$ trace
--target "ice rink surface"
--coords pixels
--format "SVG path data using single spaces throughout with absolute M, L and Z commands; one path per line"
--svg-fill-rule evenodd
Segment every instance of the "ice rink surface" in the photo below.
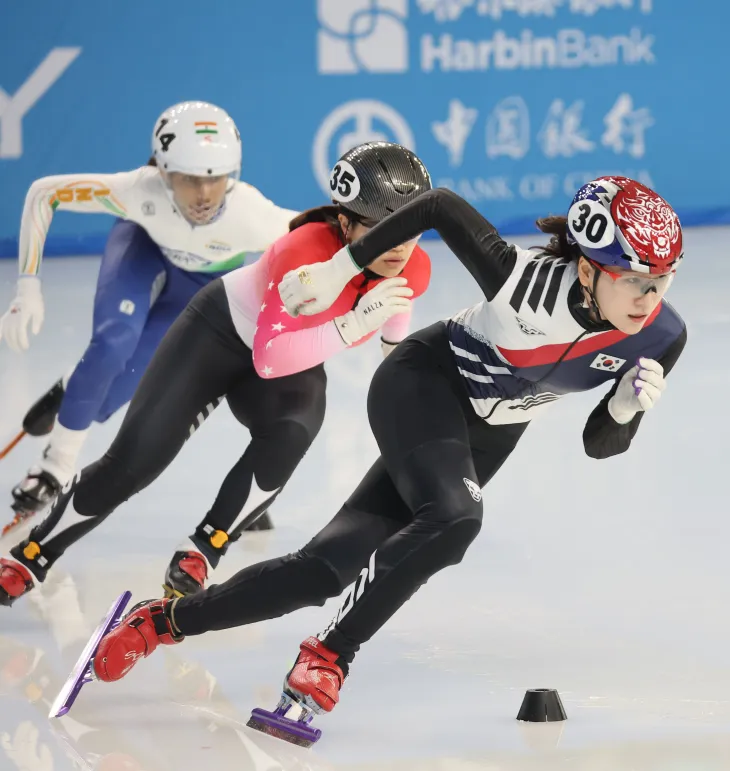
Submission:
M 127 503 L 63 559 L 41 589 L 0 612 L 0 771 L 275 771 L 279 769 L 322 771 L 716 771 L 730 769 L 730 544 L 729 461 L 730 326 L 729 227 L 687 231 L 686 258 L 668 298 L 688 323 L 689 341 L 656 411 L 646 417 L 629 453 L 609 460 L 590 460 L 583 452 L 581 433 L 586 418 L 602 394 L 597 391 L 565 398 L 528 430 L 515 453 L 485 491 L 485 525 L 462 563 L 434 577 L 358 655 L 336 711 L 316 721 L 324 736 L 312 750 L 300 749 L 244 727 L 252 707 L 274 708 L 281 682 L 304 637 L 322 630 L 337 609 L 337 602 L 250 627 L 209 634 L 157 652 L 121 683 L 86 686 L 69 717 L 49 722 L 47 710 L 90 633 L 115 596 L 128 587 L 136 600 L 159 596 L 165 567 L 177 542 L 202 518 L 227 470 L 244 450 L 248 436 L 222 405 L 157 482 Z M 328 363 L 328 410 L 324 428 L 272 511 L 277 530 L 248 535 L 231 550 L 215 577 L 220 581 L 247 563 L 297 549 L 335 513 L 377 454 L 364 414 L 368 382 L 381 354 L 373 341 Z M 0 344 L 0 439 L 12 437 L 26 408 L 77 360 L 88 341 L 97 259 L 50 259 L 43 265 L 47 322 L 28 354 L 16 355 Z M 420 327 L 480 300 L 476 283 L 442 244 L 427 241 L 434 264 L 433 288 L 416 304 L 415 321 Z M 558 688 L 569 719 L 561 724 L 526 724 L 515 721 L 526 688 Z M 41 439 L 26 439 L 0 465 L 0 499 L 10 504 L 10 490 L 44 447 Z M 121 420 L 119 415 L 93 431 L 81 460 L 91 462 L 104 453 Z M 0 260 L 0 308 L 12 298 L 16 264 Z M 516 239 L 527 246 L 540 239 Z

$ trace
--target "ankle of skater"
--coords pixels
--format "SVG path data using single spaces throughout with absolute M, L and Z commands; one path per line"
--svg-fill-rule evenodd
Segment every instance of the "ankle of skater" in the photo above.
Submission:
M 205 518 L 198 526 L 190 539 L 193 545 L 203 554 L 210 564 L 212 569 L 217 569 L 220 560 L 226 553 L 231 542 L 229 534 L 225 529 L 219 527 L 214 523 Z

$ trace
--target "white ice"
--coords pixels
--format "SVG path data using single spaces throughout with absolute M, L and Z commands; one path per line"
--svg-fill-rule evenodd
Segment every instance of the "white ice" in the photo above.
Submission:
M 600 392 L 565 398 L 529 429 L 519 447 L 485 492 L 485 525 L 462 564 L 434 577 L 358 655 L 336 711 L 317 720 L 324 736 L 312 750 L 300 749 L 244 727 L 252 707 L 274 708 L 281 681 L 303 638 L 322 629 L 336 610 L 337 602 L 265 623 L 190 639 L 143 662 L 120 684 L 86 686 L 70 716 L 49 722 L 47 710 L 102 612 L 125 587 L 139 600 L 157 596 L 171 550 L 205 513 L 224 475 L 245 447 L 247 436 L 222 406 L 157 482 L 114 513 L 96 532 L 67 554 L 41 590 L 0 611 L 0 770 L 34 771 L 85 769 L 100 771 L 274 771 L 278 769 L 419 771 L 614 770 L 705 771 L 730 768 L 730 667 L 728 657 L 730 590 L 729 419 L 730 367 L 730 303 L 728 299 L 728 227 L 688 231 L 685 262 L 668 298 L 688 322 L 689 342 L 657 410 L 647 416 L 629 453 L 599 462 L 584 456 L 580 432 Z M 217 576 L 223 579 L 248 562 L 294 550 L 333 515 L 377 454 L 364 414 L 367 384 L 381 354 L 375 342 L 329 362 L 328 414 L 322 432 L 273 510 L 276 531 L 248 535 L 227 557 Z M 17 356 L 0 343 L 0 441 L 13 435 L 26 408 L 79 358 L 88 340 L 96 259 L 49 259 L 44 266 L 47 323 L 27 354 Z M 424 242 L 434 261 L 433 288 L 417 305 L 415 322 L 424 325 L 479 300 L 479 291 L 465 269 L 438 242 Z M 558 688 L 569 718 L 565 723 L 534 725 L 515 721 L 526 688 Z M 11 489 L 44 446 L 41 440 L 26 440 L 0 464 L 0 486 L 9 505 Z M 105 452 L 122 416 L 94 429 L 81 459 L 88 463 Z M 4 260 L 0 264 L 0 306 L 4 309 L 12 295 L 16 265 Z

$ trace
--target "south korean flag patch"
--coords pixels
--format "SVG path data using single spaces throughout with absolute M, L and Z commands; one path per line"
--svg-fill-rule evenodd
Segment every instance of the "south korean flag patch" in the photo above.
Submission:
M 593 361 L 590 366 L 596 369 L 611 372 L 616 372 L 626 363 L 625 359 L 620 358 L 601 353 Z

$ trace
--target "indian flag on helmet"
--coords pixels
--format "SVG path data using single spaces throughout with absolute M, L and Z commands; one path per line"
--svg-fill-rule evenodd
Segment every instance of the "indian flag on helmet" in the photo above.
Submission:
M 196 134 L 209 135 L 214 134 L 218 134 L 217 122 L 207 121 L 201 122 L 195 122 L 194 125 Z

